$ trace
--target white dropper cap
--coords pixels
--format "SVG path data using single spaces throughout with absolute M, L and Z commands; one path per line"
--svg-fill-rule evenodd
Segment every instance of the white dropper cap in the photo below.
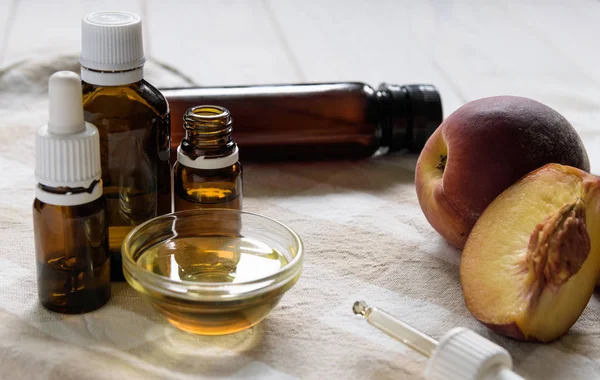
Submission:
M 52 75 L 49 80 L 49 119 L 47 124 L 39 128 L 36 135 L 35 148 L 36 152 L 35 175 L 38 183 L 47 187 L 58 188 L 90 188 L 95 181 L 99 181 L 101 177 L 101 171 L 99 137 L 99 132 L 93 124 L 85 122 L 83 113 L 81 80 L 76 73 L 68 71 L 61 71 Z M 75 193 L 65 192 L 58 193 L 46 191 L 38 187 L 36 191 L 36 197 L 45 203 L 57 205 L 74 205 L 88 203 L 102 195 L 102 188 L 101 183 L 88 191 Z
M 82 20 L 82 41 L 80 58 L 82 78 L 85 82 L 100 85 L 122 85 L 132 83 L 141 80 L 143 76 L 142 69 L 145 60 L 143 44 L 142 23 L 141 18 L 136 14 L 125 12 L 97 12 L 86 15 Z
M 512 371 L 512 359 L 507 350 L 467 328 L 457 327 L 443 335 L 427 364 L 425 372 L 425 378 L 433 380 L 452 380 L 456 379 L 491 380 L 524 380 L 521 376 Z
M 460 327 L 451 330 L 442 337 L 439 342 L 379 309 L 367 305 L 362 301 L 357 301 L 353 306 L 354 313 L 363 316 L 369 323 L 423 355 L 430 358 L 426 365 L 425 378 L 431 380 L 525 380 L 520 376 L 512 371 L 512 360 L 508 352 L 500 346 L 468 329 Z

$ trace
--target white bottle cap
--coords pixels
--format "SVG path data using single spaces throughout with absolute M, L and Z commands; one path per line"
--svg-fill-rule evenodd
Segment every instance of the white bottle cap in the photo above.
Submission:
M 427 363 L 425 377 L 431 380 L 490 380 L 494 379 L 501 380 L 523 380 L 523 378 L 511 370 L 512 366 L 512 360 L 508 352 L 502 347 L 488 340 L 468 329 L 459 327 L 451 330 L 441 338 L 432 356 Z
M 49 80 L 49 119 L 47 124 L 39 128 L 36 135 L 35 146 L 36 155 L 35 166 L 35 175 L 38 183 L 49 187 L 88 188 L 96 181 L 100 181 L 101 175 L 99 132 L 95 126 L 84 121 L 82 102 L 82 93 L 81 80 L 77 74 L 69 71 L 61 71 L 52 75 Z M 102 188 L 101 183 L 88 191 L 75 194 L 57 194 L 37 188 L 36 197 L 45 203 L 57 205 L 74 205 L 88 203 L 102 195 Z
M 143 45 L 142 24 L 140 17 L 134 14 L 125 12 L 97 12 L 86 15 L 82 20 L 82 41 L 80 58 L 82 78 L 87 83 L 103 85 L 120 85 L 132 83 L 142 79 L 142 67 L 145 62 Z

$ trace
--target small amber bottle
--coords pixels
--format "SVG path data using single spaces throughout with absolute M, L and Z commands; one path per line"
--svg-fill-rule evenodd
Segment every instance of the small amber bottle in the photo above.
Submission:
M 112 269 L 111 274 L 114 281 L 124 281 L 120 249 L 123 239 L 137 225 L 159 215 L 171 212 L 170 120 L 168 103 L 158 90 L 142 78 L 145 59 L 142 41 L 142 26 L 140 16 L 124 12 L 99 12 L 87 15 L 82 22 L 81 74 L 83 82 L 83 104 L 86 120 L 96 125 L 99 129 L 102 170 L 102 177 L 107 204 L 107 215 L 109 226 L 109 245 Z
M 183 116 L 186 134 L 177 150 L 177 161 L 174 167 L 174 203 L 175 211 L 197 208 L 213 207 L 238 209 L 242 209 L 242 167 L 238 159 L 239 155 L 237 146 L 231 136 L 232 130 L 232 119 L 229 111 L 223 107 L 208 105 L 192 107 Z
M 94 125 L 84 122 L 81 98 L 81 84 L 79 76 L 71 71 L 57 72 L 49 79 L 50 113 L 48 124 L 41 127 L 36 134 L 36 162 L 35 171 L 38 184 L 33 209 L 33 218 L 36 252 L 38 293 L 41 304 L 52 311 L 72 314 L 88 312 L 104 305 L 110 297 L 110 264 L 108 252 L 107 224 L 101 177 L 98 131 Z

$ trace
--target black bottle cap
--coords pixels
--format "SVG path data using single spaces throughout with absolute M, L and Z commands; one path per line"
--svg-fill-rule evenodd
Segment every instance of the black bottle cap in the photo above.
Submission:
M 443 112 L 440 94 L 434 86 L 429 84 L 395 85 L 383 83 L 378 90 L 383 96 L 389 117 L 387 134 L 389 139 L 389 147 L 390 151 L 405 149 L 411 152 L 420 152 L 427 140 L 442 122 L 443 118 Z

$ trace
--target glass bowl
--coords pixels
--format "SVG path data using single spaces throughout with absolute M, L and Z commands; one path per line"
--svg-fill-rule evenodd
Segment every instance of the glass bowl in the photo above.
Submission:
M 227 209 L 197 209 L 164 215 L 145 222 L 134 229 L 128 234 L 122 245 L 123 271 L 127 282 L 135 289 L 164 317 L 175 327 L 193 333 L 207 335 L 219 335 L 237 332 L 255 325 L 264 319 L 280 301 L 285 292 L 295 284 L 301 275 L 303 256 L 303 245 L 301 239 L 292 229 L 273 219 L 249 212 Z

